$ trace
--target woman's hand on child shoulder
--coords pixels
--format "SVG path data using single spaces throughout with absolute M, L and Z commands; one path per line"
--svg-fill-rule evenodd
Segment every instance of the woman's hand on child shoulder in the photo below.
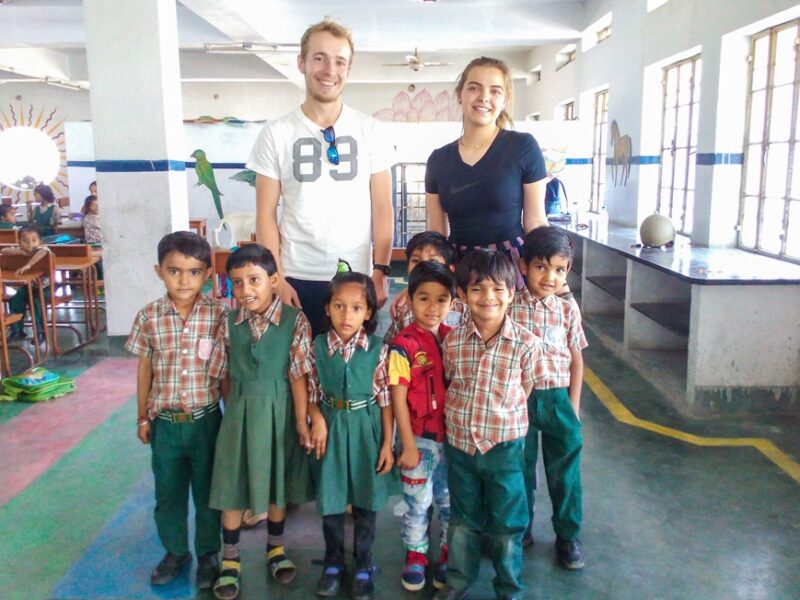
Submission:
M 394 454 L 391 445 L 385 444 L 381 446 L 381 448 L 376 469 L 376 470 L 379 475 L 387 474 L 391 471 L 394 464 Z
M 397 460 L 397 466 L 403 470 L 411 470 L 417 467 L 420 461 L 420 454 L 416 446 L 405 446 Z

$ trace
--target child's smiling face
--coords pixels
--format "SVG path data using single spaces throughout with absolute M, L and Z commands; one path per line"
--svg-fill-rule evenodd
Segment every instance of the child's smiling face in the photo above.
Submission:
M 270 275 L 262 266 L 251 263 L 247 263 L 242 266 L 230 270 L 228 275 L 231 280 L 233 294 L 239 304 L 253 313 L 262 314 L 268 309 L 274 298 L 278 281 L 277 273 Z

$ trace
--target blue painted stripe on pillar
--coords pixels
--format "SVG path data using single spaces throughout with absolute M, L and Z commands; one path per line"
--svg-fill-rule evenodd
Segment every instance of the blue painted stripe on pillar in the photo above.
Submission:
M 97 160 L 95 163 L 95 169 L 99 172 L 152 172 L 175 171 L 185 171 L 186 167 L 185 161 L 171 160 L 157 160 L 153 161 L 145 160 Z
M 216 169 L 245 169 L 245 163 L 211 163 L 211 166 Z M 188 161 L 185 163 L 187 169 L 193 169 L 196 163 L 193 161 Z
M 645 155 L 641 156 L 632 156 L 630 160 L 630 165 L 656 165 L 660 163 L 660 157 L 657 155 Z M 606 157 L 606 165 L 614 165 L 615 161 L 613 157 Z
M 728 164 L 741 165 L 743 162 L 743 153 L 697 153 L 696 164 L 701 165 L 713 165 Z
M 142 163 L 149 165 L 153 163 L 159 166 L 166 161 L 90 161 L 68 160 L 66 166 L 73 167 L 80 167 L 101 169 L 97 167 L 98 163 L 113 163 L 112 167 L 104 169 L 107 172 L 154 171 L 162 171 L 167 169 L 161 168 L 134 168 L 126 169 L 117 168 L 120 164 L 127 165 L 133 163 L 137 164 Z M 213 168 L 224 169 L 245 169 L 245 163 L 224 163 L 211 163 Z M 178 171 L 188 169 L 193 169 L 195 165 L 195 161 L 167 161 L 179 165 L 183 165 L 183 167 L 173 168 L 168 169 Z M 587 159 L 577 159 L 581 161 Z M 591 162 L 590 158 L 587 162 Z

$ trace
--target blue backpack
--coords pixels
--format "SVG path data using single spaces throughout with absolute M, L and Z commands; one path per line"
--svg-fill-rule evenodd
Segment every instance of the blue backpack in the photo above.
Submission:
M 545 206 L 546 215 L 560 215 L 567 212 L 568 205 L 566 191 L 562 181 L 556 177 L 552 177 L 552 179 L 548 182 L 546 187 Z

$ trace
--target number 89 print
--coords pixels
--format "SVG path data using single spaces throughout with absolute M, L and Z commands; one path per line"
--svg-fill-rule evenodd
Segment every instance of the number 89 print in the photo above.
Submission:
M 293 145 L 293 173 L 296 180 L 301 183 L 317 181 L 322 172 L 323 162 L 323 154 L 321 141 L 315 138 L 307 137 L 298 139 Z M 337 181 L 348 181 L 354 179 L 358 173 L 358 146 L 356 140 L 350 136 L 342 136 L 337 138 L 337 147 L 339 151 L 339 165 L 330 169 L 329 172 L 332 178 Z M 343 147 L 348 148 L 347 152 L 342 151 Z

